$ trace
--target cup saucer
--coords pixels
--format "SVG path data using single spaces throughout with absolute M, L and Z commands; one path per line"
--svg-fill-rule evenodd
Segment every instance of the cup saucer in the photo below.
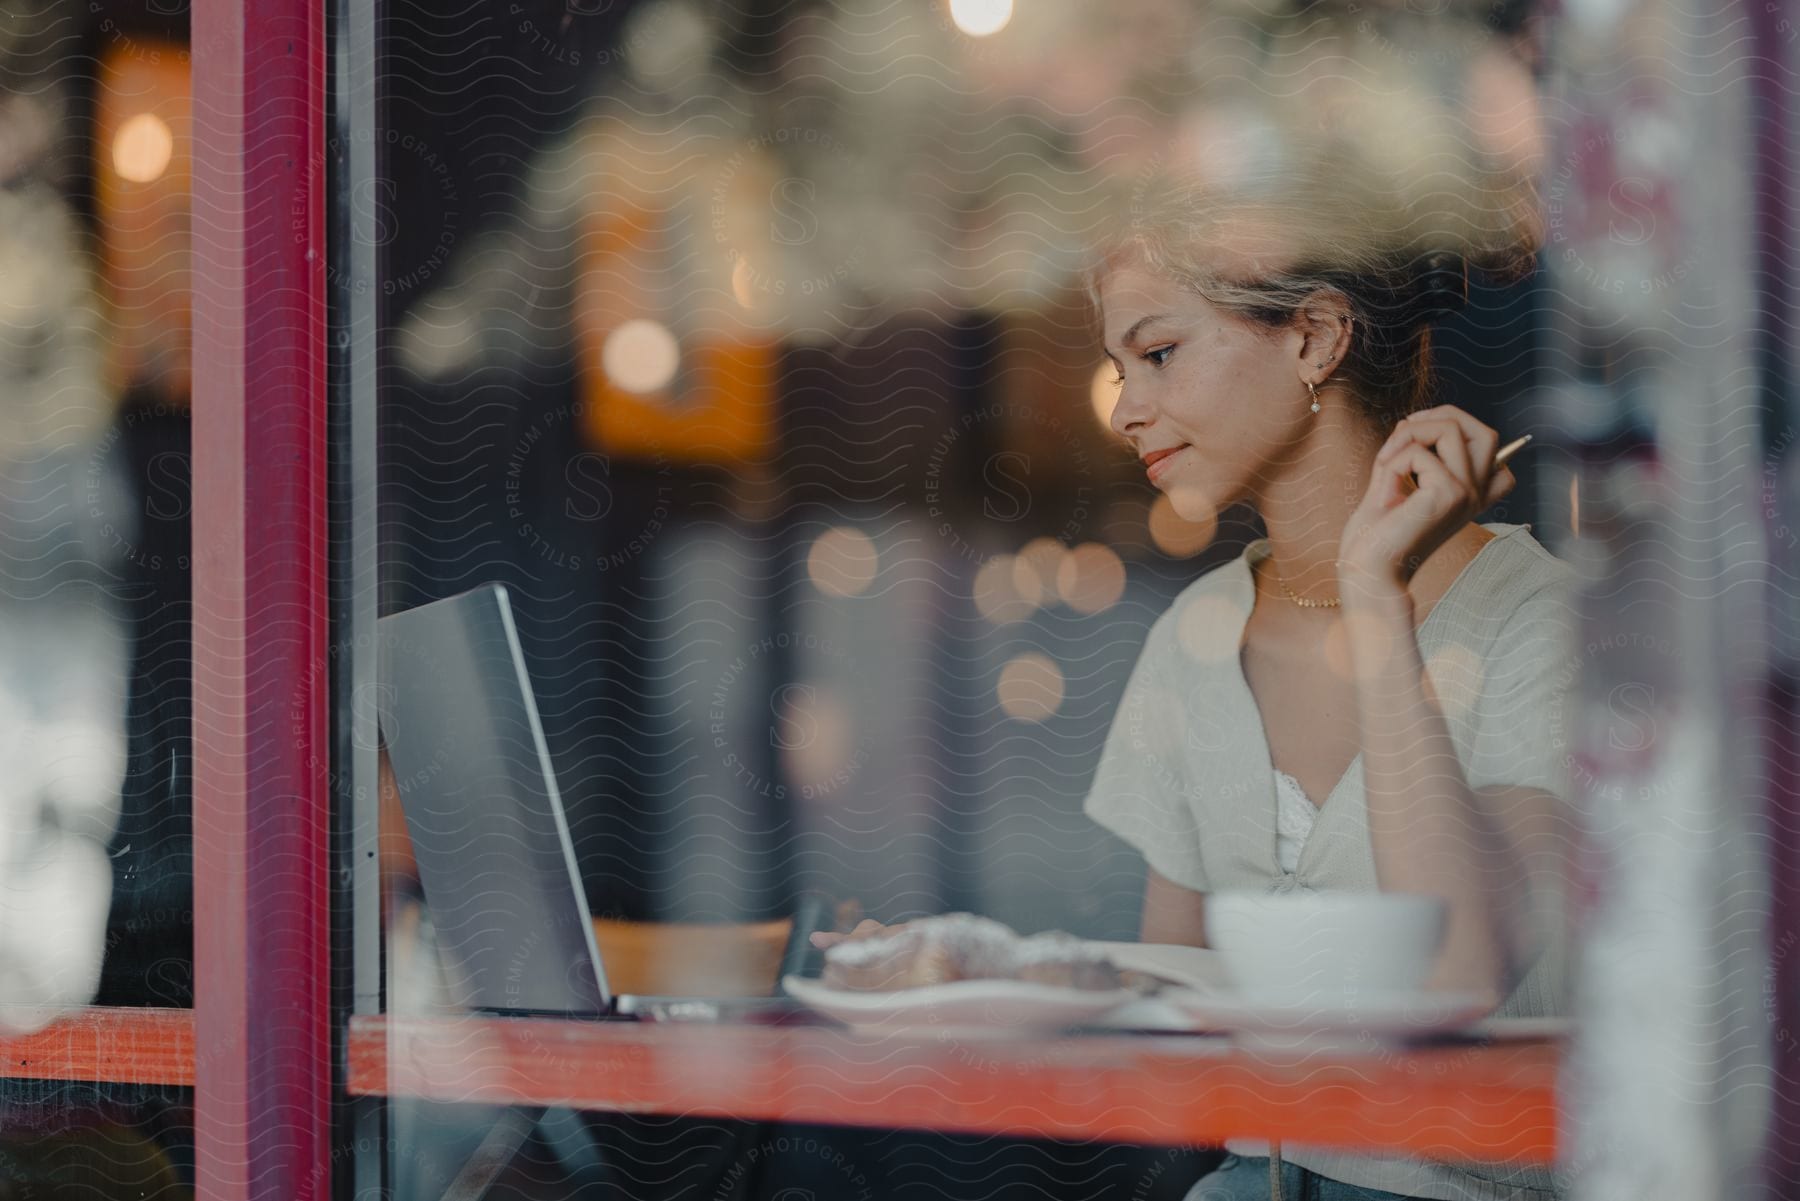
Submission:
M 1252 994 L 1234 990 L 1182 990 L 1163 993 L 1163 999 L 1178 1009 L 1197 1029 L 1235 1034 L 1242 1041 L 1300 1049 L 1372 1048 L 1441 1033 L 1471 1023 L 1489 1012 L 1490 1002 L 1479 994 L 1417 990 L 1402 992 L 1341 991 L 1301 995 Z

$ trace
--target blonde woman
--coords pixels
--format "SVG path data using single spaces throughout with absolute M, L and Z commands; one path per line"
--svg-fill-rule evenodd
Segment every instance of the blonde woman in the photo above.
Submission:
M 1144 941 L 1204 945 L 1207 894 L 1223 889 L 1401 891 L 1442 897 L 1450 917 L 1431 986 L 1481 993 L 1504 1015 L 1551 1015 L 1564 1005 L 1563 938 L 1554 912 L 1568 840 L 1559 693 L 1567 683 L 1571 574 L 1521 526 L 1477 522 L 1516 482 L 1495 460 L 1503 435 L 1457 408 L 1431 404 L 1431 322 L 1462 303 L 1469 261 L 1510 276 L 1528 268 L 1535 246 L 1530 224 L 1499 220 L 1488 242 L 1431 248 L 1374 222 L 1338 223 L 1288 178 L 1258 191 L 1173 179 L 1148 188 L 1089 277 L 1120 391 L 1110 421 L 1181 515 L 1206 522 L 1235 502 L 1255 507 L 1268 535 L 1188 587 L 1152 627 L 1102 754 L 1085 811 L 1144 853 L 1149 869 L 1141 927 Z M 1191 1198 L 1410 1196 L 1478 1201 L 1555 1195 L 1548 1172 L 1491 1165 L 1445 1165 L 1286 1145 L 1272 1164 L 1265 1146 L 1232 1143 L 1225 1166 L 1196 1185 Z
M 1188 587 L 1153 625 L 1116 714 L 1084 808 L 1143 854 L 1149 867 L 1140 934 L 1146 942 L 1204 945 L 1207 895 L 1219 890 L 1385 890 L 1434 895 L 1448 903 L 1447 933 L 1429 985 L 1485 995 L 1501 1015 L 1550 1015 L 1564 1007 L 1564 942 L 1555 908 L 1567 845 L 1560 692 L 1567 683 L 1571 574 L 1523 527 L 1476 520 L 1515 486 L 1512 472 L 1495 462 L 1502 435 L 1459 409 L 1431 404 L 1431 323 L 1465 301 L 1469 267 L 1511 277 L 1529 269 L 1536 247 L 1531 219 L 1498 208 L 1454 237 L 1410 221 L 1322 158 L 1224 184 L 1169 174 L 1142 188 L 1089 271 L 1089 290 L 1120 388 L 1110 423 L 1182 516 L 1207 523 L 1233 503 L 1254 506 L 1268 535 Z M 1441 1164 L 1317 1147 L 1231 1142 L 1224 1166 L 1195 1185 L 1189 1201 L 1282 1197 L 1329 1201 L 1400 1196 L 1479 1201 L 1554 1196 L 1549 1172 L 1503 1165 Z

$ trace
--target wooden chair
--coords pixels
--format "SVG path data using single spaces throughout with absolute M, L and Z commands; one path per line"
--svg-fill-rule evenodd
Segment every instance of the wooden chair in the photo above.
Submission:
M 793 924 L 791 917 L 764 922 L 735 924 L 635 922 L 606 919 L 594 919 L 596 938 L 611 993 L 656 996 L 756 996 L 773 994 Z M 389 955 L 396 989 L 420 952 L 423 910 L 416 898 L 407 898 L 394 907 L 395 919 L 389 931 Z M 402 996 L 391 998 L 397 1006 Z M 412 998 L 415 1006 L 424 998 Z
M 750 923 L 689 923 L 637 922 L 598 918 L 593 923 L 609 989 L 615 993 L 673 996 L 767 995 L 773 992 L 793 926 L 792 918 Z

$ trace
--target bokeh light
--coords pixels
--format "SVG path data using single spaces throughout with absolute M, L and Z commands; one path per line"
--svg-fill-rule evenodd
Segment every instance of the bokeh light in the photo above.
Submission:
M 626 16 L 621 41 L 626 48 L 625 61 L 631 76 L 642 85 L 672 92 L 690 91 L 702 83 L 716 47 L 717 23 L 707 15 L 706 7 L 677 0 L 656 0 L 637 6 Z M 570 0 L 569 12 L 596 12 L 590 0 L 585 8 Z
M 1094 414 L 1102 428 L 1109 429 L 1113 411 L 1118 401 L 1122 385 L 1116 382 L 1115 369 L 1109 361 L 1103 361 L 1096 369 L 1090 384 L 1089 397 Z
M 1090 615 L 1099 613 L 1118 601 L 1125 589 L 1126 575 L 1122 560 L 1110 547 L 1092 542 L 1079 545 L 1062 557 L 1056 576 L 1057 591 L 1063 601 L 1077 612 Z
M 827 685 L 800 684 L 782 688 L 774 703 L 774 742 L 789 777 L 796 782 L 803 799 L 822 798 L 838 790 L 853 766 L 855 731 L 846 698 Z
M 808 574 L 814 585 L 827 594 L 846 597 L 859 595 L 868 589 L 879 567 L 879 553 L 873 541 L 862 531 L 847 527 L 836 527 L 827 531 L 815 540 L 808 554 L 807 565 Z
M 170 163 L 173 152 L 173 135 L 168 125 L 153 113 L 139 113 L 126 120 L 115 133 L 112 149 L 113 168 L 123 179 L 138 183 L 148 183 L 160 178 Z
M 757 296 L 754 284 L 754 272 L 747 258 L 739 256 L 735 259 L 731 272 L 730 283 L 733 296 L 737 303 L 746 310 L 754 310 L 757 306 Z
M 1003 711 L 1009 716 L 1022 721 L 1041 722 L 1054 715 L 1060 707 L 1064 693 L 1064 683 L 1062 673 L 1051 659 L 1041 653 L 1028 652 L 1011 659 L 1002 669 L 997 687 L 997 695 Z
M 972 37 L 986 37 L 998 32 L 1010 22 L 1013 12 L 1013 0 L 949 0 L 949 9 L 951 17 L 958 29 Z
M 657 392 L 667 387 L 674 377 L 679 363 L 680 350 L 676 339 L 666 326 L 653 320 L 639 318 L 624 321 L 606 337 L 602 350 L 602 368 L 612 384 L 626 391 L 640 394 Z
M 1021 595 L 1017 586 L 1017 559 L 1011 555 L 998 555 L 983 564 L 976 574 L 973 589 L 973 597 L 978 613 L 997 626 L 1028 618 L 1036 607 L 1036 602 Z M 1032 571 L 1027 563 L 1025 571 Z
M 1217 531 L 1217 520 L 1193 521 L 1180 515 L 1167 493 L 1155 498 L 1148 516 L 1148 530 L 1153 543 L 1166 555 L 1176 558 L 1192 557 L 1212 543 Z
M 1042 537 L 1029 541 L 1014 559 L 1013 578 L 1015 590 L 1020 597 L 1036 607 L 1048 604 L 1055 599 L 1055 583 L 1060 567 L 1069 551 L 1058 539 L 1047 537 Z

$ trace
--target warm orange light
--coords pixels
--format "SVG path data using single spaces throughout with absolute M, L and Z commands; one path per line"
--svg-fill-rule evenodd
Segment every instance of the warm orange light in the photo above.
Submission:
M 1091 405 L 1096 418 L 1103 429 L 1110 429 L 1111 416 L 1120 396 L 1121 385 L 1115 382 L 1117 377 L 1111 363 L 1103 361 L 1096 369 L 1090 384 L 1089 395 Z
M 581 263 L 573 309 L 583 365 L 583 431 L 590 444 L 626 458 L 745 464 L 762 460 L 774 440 L 774 398 L 779 349 L 772 339 L 752 335 L 729 317 L 736 308 L 672 308 L 672 294 L 664 284 L 678 261 L 670 211 L 610 203 L 590 216 L 583 230 Z M 639 393 L 615 381 L 607 353 L 614 338 L 636 319 L 666 316 L 675 311 L 692 318 L 675 350 L 678 365 L 670 372 L 668 329 L 657 338 L 664 362 L 642 382 L 666 375 L 666 389 Z
M 1020 562 L 1011 555 L 998 555 L 983 564 L 976 574 L 973 586 L 973 599 L 977 609 L 984 618 L 997 625 L 1026 619 L 1036 607 L 1034 602 L 1021 596 L 1016 583 Z M 1028 573 L 1032 569 L 1026 563 L 1025 569 Z
M 1060 567 L 1068 551 L 1059 540 L 1049 537 L 1041 537 L 1029 541 L 1020 551 L 1015 562 L 1013 578 L 1016 592 L 1035 607 L 1050 603 L 1054 598 L 1056 581 Z
M 1178 558 L 1191 557 L 1210 545 L 1217 532 L 1217 520 L 1193 521 L 1180 515 L 1167 494 L 1157 496 L 1151 508 L 1148 519 L 1148 528 L 1152 541 L 1164 554 Z
M 159 179 L 169 166 L 174 150 L 173 134 L 168 124 L 155 114 L 146 112 L 137 114 L 124 121 L 115 134 L 112 145 L 112 158 L 114 169 L 120 177 L 131 182 L 148 183 Z
M 99 259 L 112 314 L 105 367 L 108 390 L 132 389 L 167 402 L 184 404 L 191 388 L 192 362 L 191 246 L 194 230 L 190 204 L 192 117 L 188 55 L 185 47 L 173 42 L 116 40 L 100 53 L 94 92 L 92 165 Z
M 1029 652 L 1013 658 L 1003 667 L 997 687 L 997 694 L 1002 710 L 1017 720 L 1040 722 L 1054 715 L 1059 708 L 1064 694 L 1063 676 L 1053 661 L 1041 653 Z
M 731 289 L 734 298 L 741 307 L 747 310 L 754 310 L 757 305 L 757 296 L 754 284 L 754 273 L 747 258 L 740 256 L 735 260 L 731 273 Z
M 666 388 L 673 379 L 679 363 L 679 347 L 673 334 L 661 323 L 648 319 L 638 318 L 623 322 L 608 335 L 602 349 L 602 367 L 608 379 L 616 386 L 626 391 L 641 394 L 656 392 Z
M 1119 600 L 1124 590 L 1126 579 L 1125 568 L 1120 558 L 1110 547 L 1097 543 L 1085 543 L 1075 548 L 1062 558 L 1056 577 L 1057 590 L 1063 601 L 1078 612 L 1091 615 L 1101 612 Z
M 1012 556 L 1011 581 L 1011 594 L 1030 609 L 1036 609 L 1043 601 L 1046 584 L 1032 561 L 1022 556 Z

